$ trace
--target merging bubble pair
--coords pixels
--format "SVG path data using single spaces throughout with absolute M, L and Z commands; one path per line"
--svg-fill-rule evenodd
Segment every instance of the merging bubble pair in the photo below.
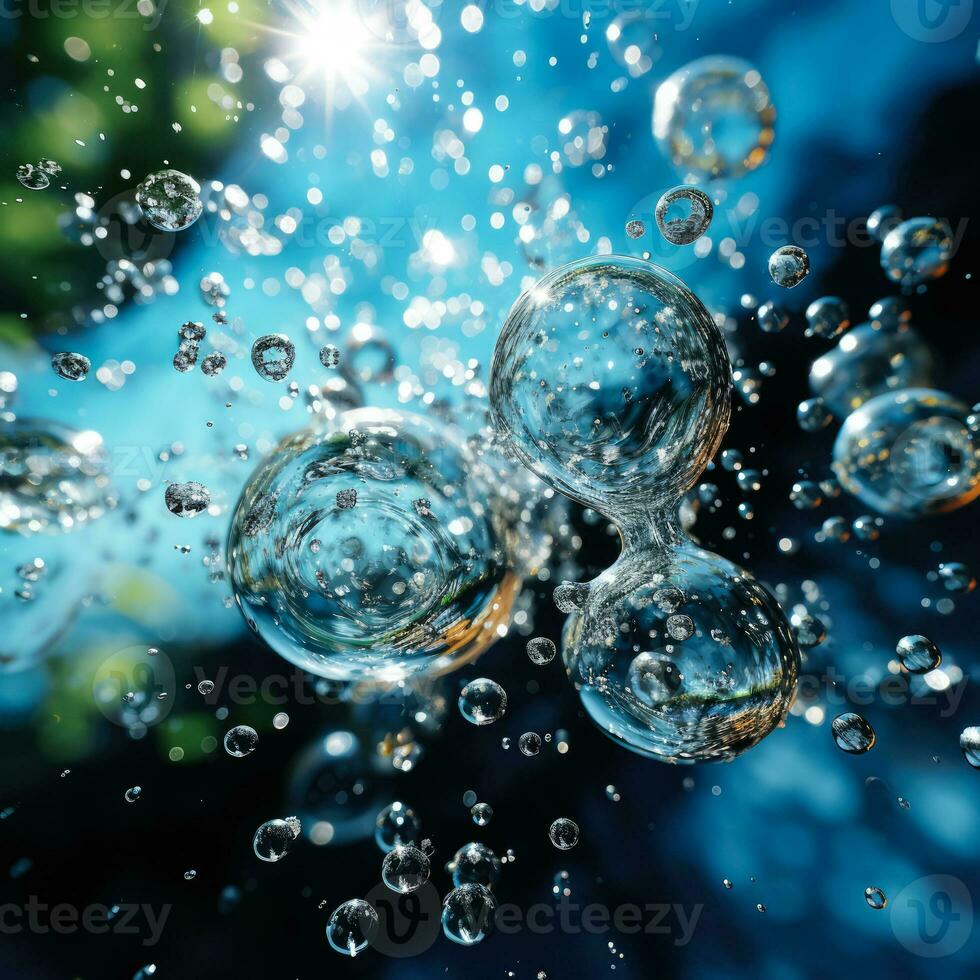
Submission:
M 699 547 L 679 530 L 676 514 L 682 497 L 696 482 L 717 449 L 729 424 L 731 368 L 721 334 L 700 301 L 672 274 L 635 258 L 602 255 L 574 262 L 549 273 L 515 303 L 499 336 L 491 368 L 490 396 L 496 427 L 508 436 L 516 455 L 546 483 L 608 516 L 620 529 L 624 548 L 616 563 L 588 584 L 562 587 L 561 602 L 570 615 L 562 640 L 566 668 L 591 718 L 615 741 L 635 751 L 672 763 L 731 758 L 766 736 L 787 714 L 799 668 L 799 652 L 781 609 L 771 595 L 743 569 Z

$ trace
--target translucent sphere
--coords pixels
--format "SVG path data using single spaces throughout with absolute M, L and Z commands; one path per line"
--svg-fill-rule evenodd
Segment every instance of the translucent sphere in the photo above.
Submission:
M 497 908 L 497 904 L 491 892 L 480 884 L 464 884 L 452 890 L 445 898 L 441 918 L 444 935 L 450 940 L 465 946 L 476 945 L 492 932 Z
M 398 844 L 384 856 L 382 867 L 382 879 L 389 888 L 399 893 L 406 894 L 415 891 L 429 880 L 430 872 L 430 860 L 422 850 L 410 844 Z
M 368 946 L 376 934 L 380 924 L 378 913 L 368 902 L 362 899 L 353 899 L 345 902 L 333 912 L 326 928 L 326 933 L 329 944 L 336 951 L 348 956 L 354 957 Z
M 844 334 L 836 346 L 813 362 L 809 378 L 811 390 L 820 397 L 838 418 L 842 419 L 869 399 L 886 392 L 912 387 L 929 386 L 933 371 L 933 355 L 918 334 L 909 325 L 879 326 L 867 322 Z
M 162 231 L 173 232 L 184 229 L 195 223 L 203 211 L 203 204 L 200 197 L 201 187 L 195 180 L 182 172 L 172 169 L 167 169 L 150 174 L 138 186 L 135 197 L 147 221 L 154 227 Z
M 99 434 L 93 430 L 77 431 L 53 422 L 28 419 L 18 419 L 4 424 L 0 436 L 0 531 L 15 531 L 24 535 L 67 532 L 96 519 L 115 504 L 109 490 L 109 458 Z
M 888 232 L 884 239 L 881 252 L 881 264 L 888 278 L 908 289 L 927 281 L 941 277 L 948 270 L 953 251 L 953 238 L 948 222 L 927 217 L 918 217 L 903 222 Z
M 502 869 L 502 862 L 489 847 L 479 842 L 471 842 L 458 849 L 452 860 L 447 866 L 447 871 L 451 874 L 454 885 L 477 884 L 492 889 L 496 886 Z
M 463 717 L 472 724 L 479 726 L 491 724 L 504 716 L 507 706 L 507 696 L 505 690 L 494 681 L 486 678 L 478 678 L 464 686 L 458 698 L 458 706 Z
M 375 839 L 380 849 L 386 853 L 394 850 L 396 846 L 411 843 L 417 839 L 421 828 L 421 823 L 414 809 L 397 800 L 380 812 L 376 818 Z
M 514 304 L 498 338 L 491 367 L 490 394 L 495 426 L 508 436 L 517 455 L 539 476 L 563 492 L 601 510 L 641 502 L 650 506 L 675 500 L 693 485 L 714 453 L 728 424 L 731 371 L 722 335 L 699 300 L 674 275 L 640 260 L 621 256 L 599 256 L 571 263 L 546 275 Z
M 833 469 L 842 486 L 878 513 L 912 516 L 952 510 L 967 504 L 980 493 L 980 426 L 965 404 L 944 393 L 932 389 L 917 388 L 881 395 L 865 403 L 845 419 L 835 442 Z
M 784 288 L 793 288 L 798 285 L 808 276 L 810 269 L 809 257 L 805 250 L 795 245 L 784 245 L 774 251 L 768 260 L 768 268 L 772 282 Z
M 729 759 L 756 744 L 781 722 L 791 703 L 800 662 L 798 646 L 775 599 L 747 571 L 685 540 L 668 549 L 633 555 L 628 551 L 592 583 L 586 608 L 566 621 L 564 654 L 567 671 L 594 723 L 615 741 L 636 752 L 671 763 Z
M 655 208 L 655 219 L 664 238 L 675 245 L 687 245 L 693 243 L 707 231 L 713 216 L 713 204 L 710 197 L 703 191 L 698 188 L 685 185 L 681 185 L 664 193 L 658 201 Z
M 737 178 L 758 167 L 764 162 L 774 137 L 775 112 L 769 92 L 758 71 L 747 62 L 730 56 L 708 56 L 692 62 L 673 73 L 657 88 L 653 113 L 653 132 L 664 155 L 682 174 L 701 179 L 716 178 Z
M 299 835 L 301 829 L 300 822 L 296 817 L 288 817 L 284 819 L 273 819 L 262 824 L 257 830 L 253 838 L 253 851 L 260 860 L 271 863 L 277 862 L 286 856 L 292 843 Z
M 248 622 L 277 653 L 306 670 L 333 680 L 375 679 L 393 683 L 415 673 L 443 673 L 476 656 L 496 638 L 496 624 L 506 620 L 517 585 L 493 526 L 492 493 L 478 480 L 467 450 L 447 426 L 399 412 L 364 409 L 339 415 L 335 430 L 305 430 L 285 439 L 257 469 L 242 493 L 232 522 L 228 546 L 229 566 L 235 596 Z
M 224 746 L 227 753 L 233 757 L 240 758 L 248 756 L 257 748 L 259 737 L 254 728 L 246 725 L 240 725 L 232 728 L 224 735 Z

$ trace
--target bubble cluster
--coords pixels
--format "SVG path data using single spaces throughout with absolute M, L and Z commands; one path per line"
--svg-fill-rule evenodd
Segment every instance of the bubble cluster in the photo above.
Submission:
M 496 625 L 505 622 L 518 584 L 500 541 L 493 511 L 493 493 L 482 481 L 472 456 L 450 427 L 400 412 L 365 409 L 339 415 L 330 428 L 305 430 L 285 439 L 254 473 L 237 504 L 228 542 L 228 567 L 236 599 L 249 624 L 280 656 L 317 675 L 339 681 L 374 679 L 395 683 L 417 672 L 444 673 L 475 657 L 497 638 Z
M 570 614 L 563 634 L 563 659 L 584 706 L 600 729 L 628 749 L 671 762 L 731 758 L 768 734 L 788 712 L 799 667 L 799 648 L 777 603 L 746 571 L 698 547 L 676 527 L 676 503 L 692 487 L 717 449 L 728 423 L 731 371 L 719 330 L 694 295 L 675 277 L 636 260 L 615 257 L 577 262 L 549 274 L 516 302 L 498 340 L 491 371 L 491 400 L 496 425 L 511 438 L 516 453 L 544 479 L 614 520 L 625 543 L 618 561 L 590 583 L 563 583 L 553 594 L 557 606 Z M 762 475 L 746 469 L 743 487 L 754 489 Z M 743 469 L 730 453 L 722 462 Z

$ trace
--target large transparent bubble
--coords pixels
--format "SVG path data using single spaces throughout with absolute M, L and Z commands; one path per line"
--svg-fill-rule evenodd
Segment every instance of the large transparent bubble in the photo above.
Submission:
M 333 680 L 395 682 L 417 673 L 441 674 L 475 657 L 498 636 L 497 626 L 505 622 L 518 584 L 494 527 L 492 490 L 483 484 L 465 446 L 448 425 L 395 411 L 361 409 L 339 415 L 335 429 L 303 431 L 285 439 L 254 473 L 237 504 L 228 542 L 229 569 L 236 598 L 248 622 L 277 653 L 306 670 Z
M 871 398 L 887 392 L 930 385 L 935 362 L 931 351 L 916 331 L 905 323 L 887 324 L 864 323 L 844 334 L 836 346 L 813 362 L 809 376 L 811 391 L 820 397 L 840 420 Z
M 681 175 L 699 180 L 716 178 L 729 179 L 739 177 L 763 164 L 774 138 L 775 111 L 767 88 L 758 71 L 748 62 L 729 56 L 709 56 L 694 61 L 679 69 L 661 83 L 656 92 L 653 115 L 653 132 L 665 157 L 671 161 Z
M 965 404 L 942 392 L 924 388 L 917 388 L 881 395 L 868 401 L 846 418 L 835 442 L 833 469 L 843 487 L 879 513 L 911 516 L 948 511 L 964 506 L 980 494 L 980 420 Z
M 641 501 L 645 507 L 677 499 L 694 483 L 718 447 L 729 418 L 731 371 L 722 336 L 702 304 L 677 277 L 649 263 L 625 256 L 601 256 L 575 261 L 548 274 L 515 302 L 498 339 L 491 368 L 490 394 L 496 428 L 508 435 L 516 453 L 540 477 L 567 494 L 603 511 Z
M 775 599 L 747 571 L 685 539 L 664 550 L 626 551 L 615 564 L 590 584 L 587 601 L 566 623 L 563 654 L 568 672 L 591 719 L 614 741 L 634 751 L 663 761 L 684 763 L 731 758 L 759 742 L 782 721 L 791 703 L 800 664 L 798 647 Z

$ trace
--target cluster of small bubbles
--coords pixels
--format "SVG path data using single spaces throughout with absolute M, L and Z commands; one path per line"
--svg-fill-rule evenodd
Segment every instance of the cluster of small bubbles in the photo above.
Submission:
M 187 321 L 178 329 L 179 345 L 173 359 L 173 366 L 179 373 L 187 373 L 195 368 L 200 351 L 200 345 L 206 335 L 206 330 L 201 322 Z
M 613 802 L 621 802 L 622 797 L 618 789 L 613 784 L 608 784 L 605 789 L 606 798 Z
M 964 506 L 980 494 L 980 426 L 965 404 L 942 392 L 930 389 L 915 388 L 876 396 L 846 417 L 833 447 L 833 471 L 844 488 L 880 514 L 901 514 L 909 516 L 949 511 Z
M 880 910 L 885 908 L 887 904 L 887 898 L 884 892 L 881 888 L 874 886 L 870 886 L 865 889 L 865 899 L 869 907 L 876 910 Z
M 866 223 L 867 231 L 879 241 L 883 241 L 892 230 L 902 223 L 903 218 L 901 210 L 896 205 L 883 205 L 872 212 L 868 217 Z
M 293 366 L 296 352 L 295 345 L 286 335 L 277 333 L 262 336 L 255 341 L 251 349 L 251 360 L 257 374 L 264 379 L 271 382 L 281 382 L 287 377 Z
M 653 112 L 653 132 L 664 155 L 683 175 L 700 179 L 732 179 L 756 169 L 764 162 L 774 137 L 775 109 L 771 102 L 769 92 L 758 71 L 745 61 L 729 56 L 709 56 L 694 61 L 677 70 L 657 87 Z
M 853 712 L 845 712 L 834 718 L 831 724 L 832 735 L 837 746 L 843 751 L 850 754 L 862 754 L 868 751 L 874 746 L 876 739 L 876 734 L 873 728 L 863 716 Z
M 61 168 L 54 160 L 42 159 L 35 164 L 26 163 L 18 166 L 15 172 L 17 179 L 21 185 L 30 190 L 42 190 L 50 186 L 50 177 L 59 175 Z
M 673 245 L 689 245 L 705 234 L 709 227 L 713 216 L 713 204 L 709 196 L 699 188 L 687 185 L 680 185 L 669 190 L 662 195 L 655 206 L 655 219 L 663 237 Z
M 551 662 L 555 657 L 557 650 L 555 643 L 551 639 L 544 637 L 535 637 L 528 641 L 526 649 L 529 660 L 534 664 L 540 666 Z
M 80 381 L 85 379 L 91 367 L 90 359 L 78 353 L 68 352 L 60 352 L 53 355 L 51 361 L 53 370 L 62 378 L 69 381 Z
M 230 287 L 220 272 L 211 272 L 200 279 L 199 287 L 203 298 L 208 305 L 219 308 L 224 306 L 231 292 Z
M 940 564 L 938 571 L 938 575 L 947 590 L 951 592 L 963 594 L 972 592 L 976 586 L 976 579 L 968 566 L 960 562 L 945 562 Z
M 783 310 L 772 301 L 767 301 L 758 307 L 756 314 L 756 319 L 759 326 L 764 332 L 771 333 L 781 332 L 789 323 L 789 317 Z
M 412 844 L 396 844 L 386 854 L 382 863 L 382 879 L 385 885 L 392 890 L 402 894 L 414 892 L 429 880 L 430 872 L 430 859 L 424 851 Z
M 504 689 L 495 681 L 485 678 L 477 678 L 464 686 L 459 695 L 458 704 L 461 715 L 470 723 L 479 726 L 491 724 L 499 720 L 505 714 L 507 706 L 507 695 Z
M 884 238 L 881 251 L 881 265 L 889 279 L 899 284 L 907 291 L 925 282 L 939 278 L 947 272 L 953 252 L 953 237 L 949 224 L 946 220 L 927 217 L 918 217 L 903 222 L 890 230 Z
M 127 789 L 124 794 L 125 801 L 129 803 L 134 803 L 140 798 L 142 791 L 140 786 L 136 785 Z
M 492 931 L 497 907 L 496 900 L 490 890 L 480 884 L 464 884 L 452 890 L 444 899 L 441 920 L 444 935 L 452 941 L 465 946 L 472 946 L 482 941 Z
M 367 948 L 373 940 L 380 926 L 379 916 L 374 907 L 363 899 L 351 899 L 339 906 L 331 915 L 326 928 L 326 936 L 331 947 L 338 952 L 347 956 L 354 957 Z
M 785 245 L 778 248 L 773 252 L 768 261 L 768 268 L 771 279 L 777 285 L 784 288 L 792 288 L 800 284 L 808 276 L 810 269 L 809 256 L 805 250 L 795 245 Z
M 618 561 L 591 583 L 563 583 L 553 594 L 558 609 L 571 613 L 562 639 L 566 668 L 590 717 L 604 733 L 632 750 L 666 761 L 730 758 L 759 741 L 781 722 L 789 707 L 799 666 L 799 651 L 777 602 L 742 569 L 694 546 L 674 524 L 677 505 L 710 462 L 727 427 L 732 373 L 719 328 L 684 284 L 651 265 L 617 256 L 579 261 L 549 274 L 515 303 L 498 340 L 491 369 L 491 402 L 497 429 L 507 434 L 517 455 L 549 483 L 614 520 L 626 543 Z M 742 470 L 742 456 L 730 450 L 721 460 L 727 470 Z M 740 482 L 750 490 L 762 481 L 758 471 L 748 470 Z
M 278 818 L 264 822 L 256 831 L 253 838 L 253 851 L 260 860 L 271 863 L 277 862 L 287 855 L 290 845 L 300 836 L 301 824 L 298 818 L 293 816 L 282 819 Z
M 819 397 L 802 400 L 799 404 L 797 410 L 797 420 L 802 430 L 809 432 L 816 432 L 829 426 L 833 420 L 833 415 L 828 409 L 824 400 Z
M 645 225 L 643 221 L 639 219 L 630 219 L 625 226 L 625 232 L 628 238 L 635 240 L 641 238 L 645 233 Z
M 901 638 L 897 643 L 896 650 L 899 660 L 903 667 L 911 673 L 919 674 L 926 673 L 939 667 L 942 661 L 942 656 L 940 650 L 931 640 L 921 635 L 908 635 Z
M 976 726 L 972 726 L 964 729 L 960 736 L 959 743 L 963 755 L 968 764 L 975 768 L 980 769 L 980 727 Z
M 207 487 L 195 480 L 182 483 L 172 483 L 165 488 L 165 503 L 168 510 L 173 514 L 180 517 L 192 518 L 206 510 L 210 504 L 210 493 Z
M 238 725 L 230 729 L 224 736 L 224 748 L 229 755 L 238 758 L 246 757 L 256 750 L 259 738 L 254 728 L 246 725 Z
M 571 818 L 562 817 L 555 820 L 549 828 L 549 838 L 552 844 L 559 850 L 569 850 L 575 847 L 579 842 L 580 832 L 578 825 Z
M 846 302 L 838 296 L 824 296 L 813 301 L 807 308 L 805 313 L 807 324 L 805 335 L 826 338 L 836 337 L 848 329 L 851 324 L 849 308 Z
M 398 800 L 383 809 L 378 815 L 375 822 L 375 840 L 379 848 L 386 853 L 400 845 L 413 843 L 418 838 L 421 828 L 421 822 L 413 809 Z
M 174 232 L 187 228 L 195 223 L 203 211 L 200 186 L 192 177 L 173 169 L 166 169 L 149 175 L 137 186 L 136 199 L 146 220 L 154 227 L 164 232 Z
M 490 889 L 495 889 L 502 869 L 502 862 L 491 848 L 479 842 L 470 842 L 459 848 L 446 866 L 446 871 L 451 875 L 454 886 L 460 886 L 466 884 L 478 884 Z
M 519 740 L 519 748 L 522 754 L 529 757 L 536 756 L 540 751 L 542 744 L 542 739 L 537 733 L 531 732 L 527 732 L 522 734 Z
M 933 357 L 929 349 L 907 321 L 894 321 L 887 317 L 884 322 L 874 320 L 854 328 L 843 335 L 835 348 L 815 360 L 810 369 L 810 387 L 815 395 L 822 397 L 837 417 L 842 419 L 869 400 L 884 393 L 909 388 L 926 387 L 932 383 Z
M 493 815 L 493 810 L 491 806 L 484 802 L 478 802 L 471 807 L 470 811 L 473 822 L 478 826 L 485 826 L 489 824 Z
M 330 369 L 338 367 L 340 363 L 341 355 L 339 348 L 332 344 L 326 344 L 319 350 L 319 360 L 323 367 Z

